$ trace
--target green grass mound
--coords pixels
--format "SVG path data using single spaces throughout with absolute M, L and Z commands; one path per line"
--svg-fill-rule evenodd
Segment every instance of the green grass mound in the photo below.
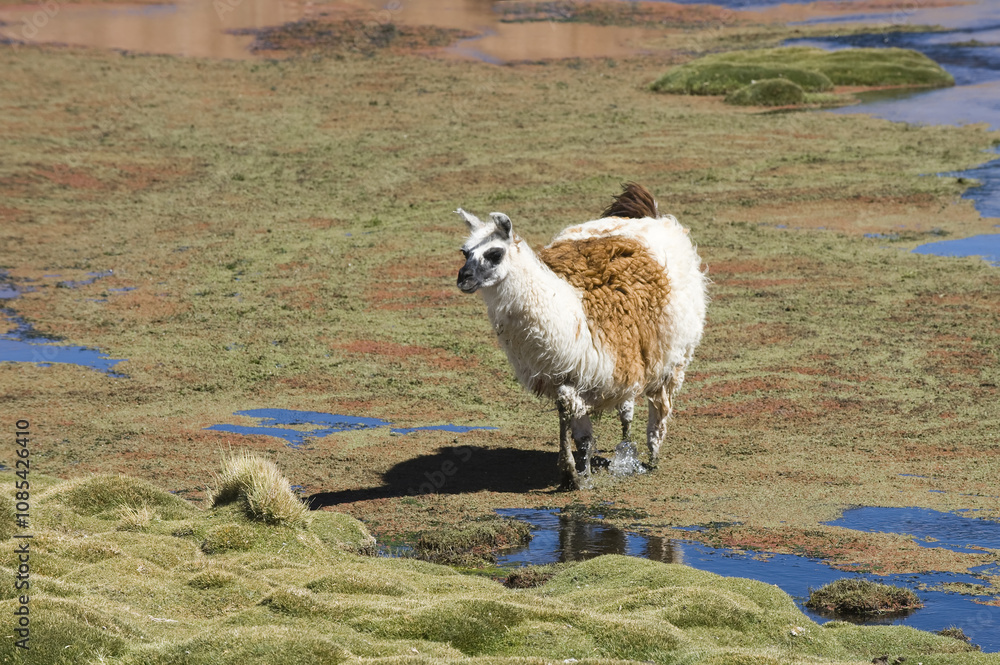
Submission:
M 665 93 L 715 95 L 731 94 L 755 81 L 782 78 L 798 85 L 806 92 L 821 92 L 830 90 L 835 85 L 876 87 L 887 86 L 916 86 L 939 87 L 954 85 L 954 78 L 927 56 L 909 49 L 889 48 L 880 49 L 868 48 L 846 49 L 832 52 L 810 47 L 784 47 L 780 48 L 737 51 L 706 56 L 670 70 L 650 86 L 652 90 Z
M 310 514 L 309 531 L 317 537 L 328 546 L 368 555 L 374 555 L 376 551 L 376 540 L 369 533 L 362 523 L 346 514 L 326 511 L 317 511 Z
M 823 626 L 811 622 L 779 588 L 747 579 L 727 578 L 683 566 L 613 555 L 544 569 L 530 588 L 510 589 L 498 581 L 418 559 L 373 558 L 354 553 L 373 541 L 362 525 L 349 517 L 322 512 L 296 526 L 255 520 L 238 498 L 205 511 L 159 494 L 149 485 L 123 477 L 99 477 L 55 485 L 33 507 L 39 519 L 31 545 L 31 655 L 37 662 L 132 664 L 202 663 L 271 664 L 276 662 L 333 663 L 362 660 L 452 662 L 468 659 L 493 663 L 542 662 L 770 663 L 813 662 L 870 662 L 873 654 L 889 653 L 916 662 L 996 662 L 959 639 L 892 626 L 864 627 L 835 621 Z M 511 545 L 522 538 L 521 529 L 503 520 L 484 520 L 424 538 L 442 548 Z M 164 512 L 181 519 L 155 518 L 136 531 L 133 517 L 81 494 L 89 486 L 102 498 L 129 496 L 121 505 L 173 506 Z M 0 598 L 0 609 L 12 616 L 21 603 L 9 585 Z M 13 639 L 0 643 L 0 662 L 21 662 Z M 7 565 L 1 572 L 12 578 L 15 571 Z
M 806 94 L 802 87 L 793 82 L 783 79 L 774 78 L 755 82 L 732 93 L 725 98 L 725 103 L 744 106 L 785 106 L 802 104 L 806 102 Z
M 757 81 L 771 79 L 783 79 L 797 85 L 803 90 L 811 92 L 821 92 L 833 89 L 833 82 L 824 74 L 793 66 L 744 64 L 721 62 L 713 62 L 703 63 L 704 58 L 672 70 L 652 84 L 652 89 L 658 92 L 680 94 L 709 95 L 722 95 L 731 93 Z
M 143 480 L 121 475 L 99 475 L 90 478 L 62 483 L 39 496 L 42 500 L 59 502 L 81 515 L 96 517 L 100 519 L 118 520 L 129 511 L 142 512 L 149 516 L 149 522 L 155 516 L 168 520 L 182 519 L 192 515 L 196 510 L 191 504 L 178 497 L 158 488 Z
M 479 566 L 496 562 L 498 552 L 523 546 L 530 540 L 530 527 L 523 522 L 496 516 L 486 518 L 421 533 L 414 548 L 419 557 L 434 562 L 455 565 Z
M 811 592 L 806 606 L 818 612 L 829 613 L 845 616 L 865 616 L 901 613 L 924 607 L 916 593 L 909 589 L 877 583 L 857 578 L 845 578 L 831 583 Z

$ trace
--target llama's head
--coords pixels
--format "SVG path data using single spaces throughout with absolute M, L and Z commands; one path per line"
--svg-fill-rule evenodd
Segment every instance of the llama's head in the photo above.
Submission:
M 513 236 L 511 221 L 505 214 L 495 212 L 490 214 L 490 222 L 484 222 L 462 209 L 455 211 L 462 216 L 470 229 L 470 236 L 463 246 L 462 251 L 466 261 L 458 274 L 457 285 L 464 293 L 473 293 L 481 288 L 494 286 L 506 277 L 510 264 L 508 255 Z

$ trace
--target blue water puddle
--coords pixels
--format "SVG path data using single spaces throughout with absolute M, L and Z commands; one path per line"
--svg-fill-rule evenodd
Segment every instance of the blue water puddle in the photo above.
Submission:
M 83 347 L 59 345 L 34 341 L 28 342 L 11 338 L 6 335 L 0 335 L 0 362 L 25 362 L 48 366 L 55 364 L 71 364 L 84 366 L 104 372 L 112 376 L 122 378 L 126 375 L 115 372 L 114 367 L 125 359 L 113 359 L 96 350 Z
M 913 536 L 916 544 L 926 547 L 940 547 L 958 552 L 982 553 L 982 548 L 1000 550 L 1000 523 L 986 520 L 967 517 L 957 514 L 919 508 L 863 507 L 845 511 L 840 518 L 825 524 L 859 531 L 904 534 Z
M 1000 266 L 1000 234 L 987 234 L 966 238 L 934 242 L 921 245 L 914 249 L 912 253 L 952 257 L 969 257 L 978 256 L 993 265 Z
M 685 539 L 648 537 L 596 523 L 576 519 L 552 510 L 497 510 L 500 515 L 524 521 L 532 525 L 532 539 L 526 547 L 501 557 L 498 564 L 509 567 L 582 560 L 605 554 L 621 554 L 680 564 L 726 576 L 749 578 L 776 585 L 791 596 L 804 613 L 819 624 L 831 619 L 804 608 L 810 590 L 844 577 L 857 577 L 914 589 L 926 606 L 909 615 L 892 617 L 866 623 L 901 624 L 928 631 L 937 631 L 953 626 L 959 627 L 987 652 L 1000 651 L 1000 631 L 996 630 L 1000 616 L 1000 608 L 975 603 L 972 596 L 932 589 L 943 584 L 985 584 L 983 579 L 974 575 L 934 572 L 911 575 L 880 575 L 839 571 L 817 559 L 785 554 L 751 553 L 711 547 Z M 918 509 L 863 508 L 849 511 L 833 524 L 850 528 L 877 527 L 870 530 L 909 533 L 918 532 L 950 544 L 990 546 L 1000 537 L 1000 524 Z M 982 575 L 1000 573 L 994 565 L 973 570 Z
M 62 344 L 59 340 L 43 336 L 36 332 L 32 325 L 17 315 L 13 309 L 0 307 L 0 312 L 14 328 L 10 331 L 0 335 L 0 362 L 25 362 L 45 366 L 56 364 L 67 364 L 80 365 L 101 371 L 115 377 L 124 378 L 126 375 L 115 372 L 114 367 L 125 359 L 113 359 L 96 349 Z M 12 282 L 0 283 L 0 299 L 10 301 L 33 287 L 20 288 Z M 109 275 L 112 271 L 104 271 L 99 273 L 89 273 L 93 279 L 60 283 L 69 287 L 92 283 L 101 277 Z M 6 274 L 0 274 L 0 279 L 6 279 Z
M 300 448 L 315 440 L 338 432 L 390 427 L 393 423 L 377 418 L 363 417 L 284 409 L 264 408 L 234 412 L 236 415 L 259 419 L 259 423 L 255 426 L 220 424 L 209 426 L 204 429 L 246 435 L 260 435 L 277 437 L 285 440 L 288 445 L 294 448 Z M 499 428 L 486 426 L 462 426 L 451 424 L 407 428 L 391 428 L 390 433 L 404 435 L 417 431 L 436 430 L 458 433 L 463 433 L 474 430 L 495 430 Z M 289 429 L 280 426 L 304 426 L 310 429 Z
M 87 273 L 88 277 L 80 280 L 68 280 L 60 282 L 56 285 L 65 288 L 77 288 L 83 286 L 89 285 L 104 277 L 112 275 L 114 270 L 107 270 Z

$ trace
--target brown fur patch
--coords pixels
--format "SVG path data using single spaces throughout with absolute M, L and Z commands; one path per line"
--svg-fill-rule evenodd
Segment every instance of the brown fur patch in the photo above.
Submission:
M 669 294 L 669 282 L 665 270 L 638 240 L 617 236 L 606 236 L 573 241 L 562 241 L 540 250 L 539 257 L 546 265 L 582 292 L 583 304 L 592 336 L 615 356 L 614 377 L 617 383 L 647 385 L 659 378 L 648 371 L 660 360 L 660 319 Z
M 651 193 L 644 187 L 635 183 L 625 183 L 623 187 L 623 192 L 614 197 L 614 202 L 603 211 L 600 217 L 619 217 L 639 219 L 649 217 L 654 218 L 658 217 L 657 208 L 655 201 Z

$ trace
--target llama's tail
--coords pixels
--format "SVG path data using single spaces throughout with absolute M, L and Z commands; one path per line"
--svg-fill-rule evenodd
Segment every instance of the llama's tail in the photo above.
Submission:
M 614 217 L 638 219 L 645 218 L 659 218 L 657 204 L 651 193 L 643 186 L 633 182 L 622 184 L 623 191 L 614 197 L 614 201 L 603 211 L 601 217 Z

